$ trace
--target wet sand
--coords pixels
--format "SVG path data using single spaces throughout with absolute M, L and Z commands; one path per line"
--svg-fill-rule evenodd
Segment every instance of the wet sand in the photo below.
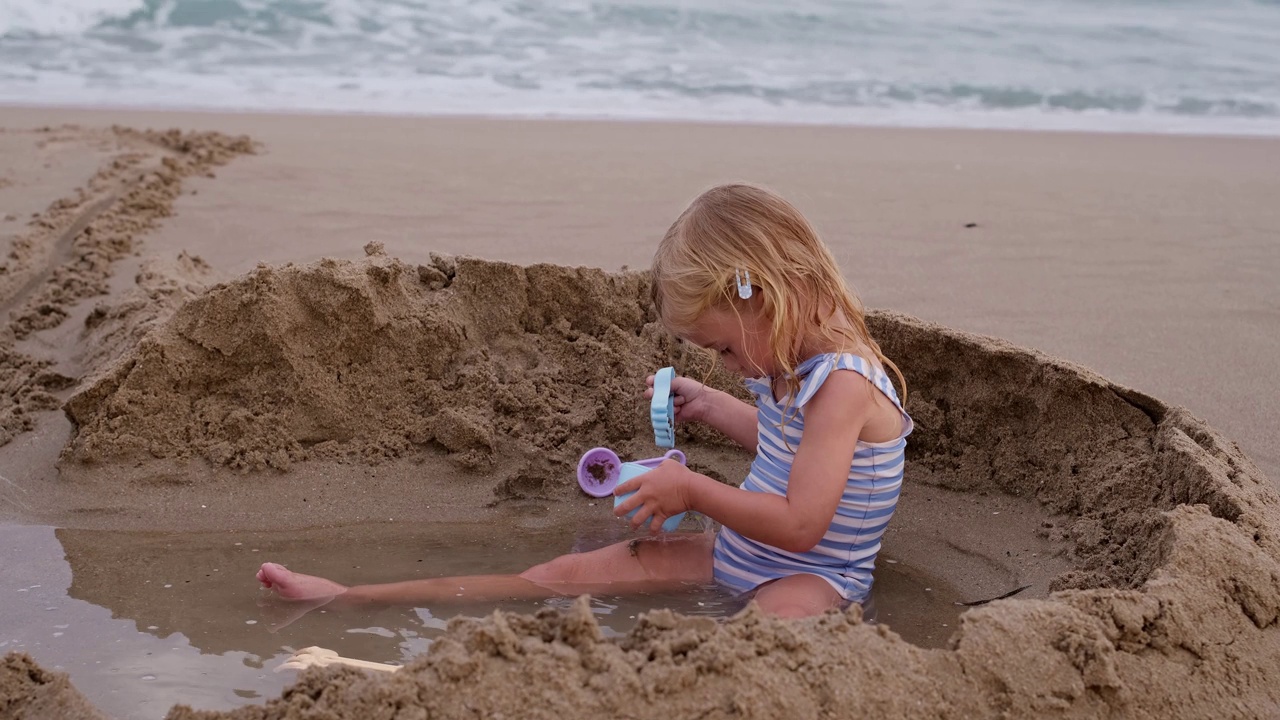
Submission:
M 1130 652 L 1231 636 L 1251 649 L 1275 643 L 1266 568 L 1275 564 L 1275 494 L 1263 473 L 1201 422 L 1142 393 L 1187 404 L 1275 474 L 1275 366 L 1277 301 L 1266 280 L 1278 271 L 1277 142 L 1261 140 L 372 118 L 122 114 L 0 109 L 2 236 L 11 257 L 3 276 L 9 443 L 0 448 L 0 520 L 56 525 L 72 572 L 68 594 L 159 629 L 156 612 L 182 618 L 183 604 L 153 603 L 126 570 L 141 551 L 136 531 L 281 532 L 300 541 L 331 526 L 358 544 L 377 537 L 382 523 L 459 522 L 559 533 L 593 515 L 562 472 L 584 447 L 603 442 L 640 455 L 643 414 L 625 390 L 659 361 L 690 367 L 646 317 L 642 276 L 560 266 L 643 267 L 664 225 L 697 190 L 714 181 L 742 177 L 774 185 L 811 213 L 869 304 L 1012 339 L 1092 366 L 1119 386 L 1056 359 L 887 312 L 873 315 L 873 329 L 912 383 L 917 424 L 903 506 L 886 540 L 887 556 L 973 600 L 1030 584 L 1020 600 L 977 609 L 941 656 L 906 653 L 883 628 L 883 657 L 934 673 L 937 707 L 983 706 L 985 690 L 947 679 L 975 647 L 1004 654 L 1020 644 L 1030 663 L 1052 663 L 1060 627 L 1089 658 L 1008 691 L 1010 708 L 1090 712 L 1121 697 L 1154 711 L 1150 658 L 1130 666 Z M 737 619 L 717 630 L 658 619 L 622 638 L 603 638 L 572 611 L 530 624 L 503 617 L 519 638 L 559 634 L 589 656 L 694 630 L 709 653 L 727 652 L 758 619 Z M 1202 631 L 1168 620 L 1135 639 L 1073 614 L 1142 613 L 1155 599 L 1198 607 Z M 1267 689 L 1202 647 L 1202 682 L 1231 683 L 1243 703 L 1266 701 Z M 730 478 L 744 469 L 714 436 L 686 436 L 704 470 Z M 1248 579 L 1223 596 L 1185 578 L 1204 561 Z M 494 682 L 484 649 L 493 627 L 463 624 L 449 631 Z M 464 689 L 439 663 L 463 661 L 449 639 L 414 681 Z M 905 602 L 881 609 L 888 626 L 927 627 L 939 614 Z M 217 130 L 221 135 L 148 135 L 94 128 L 110 123 Z M 1211 538 L 1202 561 L 1177 548 L 1191 528 Z M 565 695 L 577 713 L 606 708 L 598 696 Z M 181 564 L 220 563 L 226 553 L 195 550 Z M 832 666 L 865 660 L 822 649 Z M 432 254 L 456 253 L 517 262 L 519 266 Z M 64 121 L 80 126 L 31 132 L 23 127 Z M 1018 663 L 989 670 L 1009 682 Z M 1031 640 L 1000 639 L 999 624 Z M 230 619 L 212 612 L 205 633 Z M 1218 360 L 1202 370 L 1205 342 Z M 1260 649 L 1257 663 L 1280 662 Z

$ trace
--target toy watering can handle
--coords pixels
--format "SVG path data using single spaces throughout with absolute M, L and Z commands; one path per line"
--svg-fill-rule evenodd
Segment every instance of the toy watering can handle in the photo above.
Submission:
M 655 372 L 654 389 L 650 411 L 655 437 L 655 443 L 660 447 L 673 448 L 675 444 L 674 417 L 675 413 L 673 396 L 671 392 L 671 386 L 675 376 L 674 367 L 665 367 Z
M 677 449 L 671 449 L 661 456 L 642 460 L 633 461 L 631 464 L 638 465 L 651 469 L 658 467 L 663 462 L 669 459 L 673 459 L 682 464 L 687 464 L 687 460 L 685 454 L 681 451 Z

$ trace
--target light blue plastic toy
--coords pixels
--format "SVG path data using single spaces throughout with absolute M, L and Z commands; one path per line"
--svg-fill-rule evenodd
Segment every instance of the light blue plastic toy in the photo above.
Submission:
M 622 462 L 616 453 L 608 448 L 597 447 L 584 454 L 579 462 L 577 472 L 579 484 L 587 494 L 601 498 L 610 496 L 617 486 L 655 468 L 667 459 L 673 459 L 685 465 L 686 459 L 681 451 L 673 449 L 658 457 L 629 462 Z M 678 527 L 686 513 L 680 513 L 665 520 L 662 525 L 663 532 L 672 532 Z M 613 498 L 615 508 L 635 493 L 627 493 Z M 637 511 L 633 510 L 626 517 L 631 517 Z
M 650 409 L 651 421 L 655 436 L 655 442 L 659 447 L 668 448 L 673 448 L 675 444 L 674 411 L 674 400 L 671 391 L 671 386 L 675 377 L 674 368 L 666 367 L 655 372 L 654 391 Z
M 675 459 L 682 464 L 686 464 L 686 457 L 681 451 L 673 449 L 658 457 L 624 463 L 612 449 L 597 447 L 584 454 L 577 467 L 577 476 L 580 487 L 589 495 L 601 498 L 611 496 L 616 487 L 656 467 L 668 459 Z M 674 448 L 674 406 L 670 390 L 675 375 L 673 367 L 660 369 L 655 375 L 654 394 L 650 410 L 651 421 L 654 429 L 656 443 L 659 447 Z M 679 526 L 686 513 L 680 513 L 665 520 L 661 527 L 664 532 L 672 532 Z M 614 507 L 618 506 L 634 493 L 614 497 Z M 627 517 L 634 515 L 634 509 Z

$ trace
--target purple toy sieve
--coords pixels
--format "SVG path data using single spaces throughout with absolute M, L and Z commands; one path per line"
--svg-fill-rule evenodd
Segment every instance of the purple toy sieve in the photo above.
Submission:
M 621 479 L 624 465 L 629 466 L 628 479 L 642 472 L 656 468 L 665 460 L 674 459 L 682 464 L 686 464 L 686 456 L 679 450 L 672 449 L 658 457 L 623 463 L 615 452 L 607 448 L 597 447 L 586 452 L 581 458 L 577 467 L 577 477 L 580 487 L 590 496 L 601 498 L 611 495 Z
M 621 470 L 621 461 L 617 454 L 608 448 L 598 447 L 585 452 L 577 467 L 577 476 L 580 487 L 589 495 L 599 498 L 610 496 L 618 483 Z

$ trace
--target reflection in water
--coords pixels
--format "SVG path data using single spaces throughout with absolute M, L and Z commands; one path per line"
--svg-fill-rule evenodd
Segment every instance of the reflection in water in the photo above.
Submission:
M 68 672 L 78 689 L 115 718 L 160 718 L 174 702 L 207 709 L 229 708 L 276 695 L 294 674 L 271 672 L 295 649 L 318 644 L 349 657 L 400 664 L 425 651 L 455 615 L 484 616 L 499 608 L 520 613 L 571 605 L 571 598 L 408 607 L 318 608 L 298 617 L 298 607 L 258 588 L 253 575 L 265 559 L 351 584 L 451 575 L 517 572 L 569 550 L 589 550 L 630 537 L 624 526 L 608 521 L 586 529 L 532 531 L 482 525 L 378 525 L 270 533 L 230 532 L 214 535 L 102 532 L 0 525 L 4 572 L 0 576 L 0 653 L 22 649 L 44 665 Z M 876 617 L 910 642 L 939 647 L 957 625 L 954 595 L 944 583 L 887 559 L 876 573 Z M 606 637 L 627 632 L 639 614 L 657 606 L 693 615 L 728 616 L 744 604 L 715 587 L 690 587 L 686 592 L 592 598 L 592 607 Z
M 263 668 L 281 662 L 287 654 L 282 651 L 263 657 L 245 651 L 210 655 L 200 653 L 181 632 L 165 632 L 118 617 L 102 606 L 67 596 L 73 574 L 51 527 L 0 525 L 0 653 L 24 651 L 48 668 L 68 672 L 77 688 L 112 718 L 161 718 L 172 705 L 180 702 L 207 708 L 226 708 L 278 692 L 284 679 Z M 113 573 L 111 568 L 100 568 L 104 577 Z M 237 699 L 235 687 L 248 694 Z

